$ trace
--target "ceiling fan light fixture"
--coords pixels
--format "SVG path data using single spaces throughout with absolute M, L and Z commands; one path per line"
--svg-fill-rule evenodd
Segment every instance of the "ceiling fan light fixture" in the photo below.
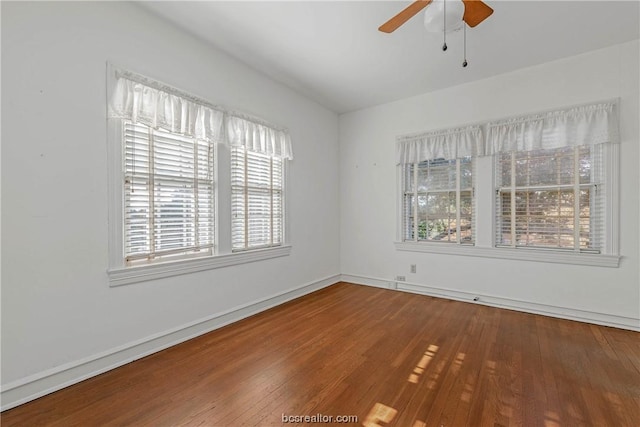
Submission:
M 429 32 L 438 33 L 442 33 L 446 30 L 447 33 L 460 30 L 464 24 L 463 18 L 465 10 L 465 4 L 460 0 L 446 0 L 446 5 L 444 0 L 433 0 L 430 5 L 426 8 L 424 19 L 425 29 Z

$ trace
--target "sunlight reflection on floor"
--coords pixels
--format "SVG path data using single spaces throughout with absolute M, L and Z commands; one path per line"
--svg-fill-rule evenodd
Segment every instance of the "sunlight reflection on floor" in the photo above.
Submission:
M 363 426 L 368 427 L 383 427 L 377 422 L 381 422 L 387 424 L 391 422 L 397 414 L 397 410 L 381 403 L 376 403 L 371 410 L 370 410 L 363 423 Z
M 419 376 L 423 373 L 429 363 L 438 351 L 439 347 L 436 345 L 430 345 L 414 369 L 412 374 L 409 375 L 408 381 L 412 383 L 418 383 Z

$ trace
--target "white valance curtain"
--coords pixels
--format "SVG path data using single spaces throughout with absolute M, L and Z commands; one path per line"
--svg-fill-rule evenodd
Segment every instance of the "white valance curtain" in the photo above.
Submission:
M 468 156 L 478 156 L 491 155 L 502 152 L 524 151 L 619 142 L 618 118 L 617 114 L 618 102 L 615 100 L 526 115 L 464 127 L 397 137 L 397 164 L 403 165 L 441 158 L 450 159 Z
M 233 146 L 243 146 L 250 151 L 287 159 L 293 158 L 289 132 L 256 118 L 227 110 L 196 97 L 145 77 L 127 71 L 113 70 L 115 80 L 109 103 L 109 117 L 129 120 L 135 123 L 141 123 L 155 129 L 161 129 L 191 137 L 216 142 L 228 142 Z
M 217 142 L 222 140 L 222 134 L 223 112 L 191 96 L 147 79 L 129 73 L 117 72 L 115 86 L 111 97 L 110 108 L 110 117 L 130 120 L 135 123 L 141 123 L 155 129 L 161 129 L 195 138 Z
M 551 149 L 583 145 L 592 145 L 618 142 L 617 102 L 612 101 L 580 106 L 567 109 L 523 116 L 487 123 L 485 153 L 489 155 L 502 152 L 521 151 L 528 151 L 540 149 Z
M 439 158 L 450 159 L 469 156 L 479 156 L 484 155 L 483 146 L 484 142 L 483 137 L 483 131 L 481 126 L 469 126 L 467 127 L 443 130 L 399 137 L 397 141 L 397 164 L 410 164 Z
M 290 136 L 285 130 L 274 128 L 264 124 L 254 121 L 248 120 L 240 116 L 235 116 L 230 114 L 226 116 L 226 130 L 227 140 L 231 146 L 244 146 L 247 150 L 285 159 L 293 159 Z

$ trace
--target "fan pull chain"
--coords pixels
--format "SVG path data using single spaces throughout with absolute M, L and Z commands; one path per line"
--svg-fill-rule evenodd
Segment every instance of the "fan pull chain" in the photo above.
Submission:
M 463 67 L 467 67 L 468 63 L 466 57 L 466 44 L 467 46 L 466 39 L 466 24 L 463 24 L 463 38 L 464 42 L 463 47 L 463 56 L 464 56 L 462 65 Z
M 446 0 L 443 0 L 443 43 L 442 50 L 445 51 L 447 50 L 446 37 Z

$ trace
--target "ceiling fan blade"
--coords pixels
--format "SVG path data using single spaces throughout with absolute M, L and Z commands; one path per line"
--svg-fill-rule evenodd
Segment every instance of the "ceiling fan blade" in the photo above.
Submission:
M 463 20 L 471 27 L 475 27 L 476 26 L 487 18 L 493 13 L 493 9 L 480 0 L 462 0 L 465 6 L 465 11 L 463 16 Z
M 394 31 L 415 15 L 427 6 L 433 1 L 431 0 L 419 0 L 414 2 L 407 7 L 388 21 L 379 27 L 379 31 L 387 33 L 390 33 Z

